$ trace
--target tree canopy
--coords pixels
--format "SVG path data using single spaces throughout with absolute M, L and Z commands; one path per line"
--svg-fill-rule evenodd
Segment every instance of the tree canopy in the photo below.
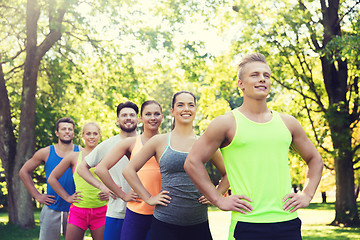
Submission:
M 31 209 L 31 198 L 16 176 L 22 165 L 38 149 L 56 142 L 54 125 L 57 119 L 64 116 L 72 117 L 76 122 L 76 132 L 86 121 L 97 121 L 102 127 L 102 140 L 117 133 L 115 108 L 121 101 L 130 100 L 140 105 L 144 100 L 155 99 L 163 106 L 165 120 L 160 131 L 165 132 L 171 129 L 170 103 L 172 94 L 179 90 L 190 90 L 198 97 L 198 108 L 195 129 L 199 135 L 204 131 L 212 119 L 240 105 L 242 98 L 237 88 L 236 66 L 242 56 L 253 51 L 259 51 L 265 55 L 272 70 L 273 85 L 268 105 L 273 109 L 291 114 L 297 117 L 321 153 L 330 172 L 335 172 L 337 192 L 335 224 L 358 225 L 359 221 L 354 190 L 359 167 L 360 146 L 359 129 L 359 78 L 360 28 L 359 1 L 353 0 L 287 1 L 254 1 L 200 0 L 130 1 L 99 0 L 93 1 L 61 0 L 21 0 L 7 1 L 1 0 L 0 7 L 1 30 L 0 38 L 0 156 L 4 170 L 8 195 L 9 221 L 25 227 L 33 226 L 33 213 L 22 209 Z M 290 164 L 294 184 L 303 184 L 305 166 L 296 153 L 290 151 Z M 42 175 L 41 168 L 35 174 Z

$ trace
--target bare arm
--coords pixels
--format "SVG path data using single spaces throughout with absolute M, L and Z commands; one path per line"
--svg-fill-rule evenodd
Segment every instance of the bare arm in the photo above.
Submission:
M 214 154 L 210 161 L 215 166 L 222 176 L 222 178 L 218 186 L 216 187 L 217 191 L 223 195 L 226 193 L 230 186 L 229 183 L 226 172 L 223 159 L 221 154 L 220 150 L 217 150 Z
M 225 169 L 224 163 L 220 150 L 218 149 L 211 158 L 210 161 L 216 168 L 222 176 L 222 179 L 221 179 L 219 184 L 216 187 L 217 191 L 222 195 L 224 195 L 226 193 L 230 186 L 229 183 Z M 205 196 L 201 196 L 203 197 L 200 197 L 199 201 L 204 204 L 213 204 L 208 200 L 207 200 Z
M 251 201 L 247 196 L 237 196 L 233 195 L 226 198 L 215 188 L 211 181 L 204 165 L 221 145 L 229 139 L 228 135 L 232 125 L 232 116 L 226 115 L 224 116 L 216 117 L 205 132 L 194 144 L 185 162 L 184 166 L 185 170 L 201 193 L 208 199 L 222 210 L 229 210 L 243 212 L 252 210 L 251 205 L 246 201 Z M 221 185 L 221 189 L 225 189 L 227 178 L 226 176 L 225 182 Z M 220 167 L 220 171 L 223 171 Z M 218 166 L 219 162 L 217 162 Z
M 119 197 L 125 201 L 135 201 L 137 196 L 133 192 L 127 193 L 123 192 L 121 187 L 116 184 L 110 174 L 109 170 L 125 155 L 130 156 L 130 150 L 135 142 L 137 138 L 128 138 L 116 144 L 111 150 L 97 166 L 95 169 L 95 174 L 97 174 L 101 180 L 109 189 L 115 193 L 115 195 Z
M 74 152 L 65 156 L 61 161 L 54 169 L 51 173 L 48 179 L 48 182 L 50 185 L 58 195 L 66 201 L 70 203 L 77 203 L 81 200 L 82 196 L 78 194 L 81 192 L 76 192 L 72 195 L 69 195 L 66 191 L 61 185 L 58 180 L 65 172 L 70 166 L 73 171 L 73 169 L 77 161 L 78 155 L 79 157 L 79 152 Z
M 31 195 L 39 202 L 43 204 L 50 205 L 54 203 L 55 201 L 55 196 L 52 195 L 42 194 L 36 189 L 32 178 L 32 174 L 35 169 L 41 164 L 46 161 L 47 158 L 50 152 L 50 148 L 46 147 L 39 150 L 26 162 L 20 170 L 19 173 L 20 178 Z
M 169 202 L 170 198 L 167 191 L 162 191 L 157 196 L 153 196 L 149 193 L 141 182 L 139 178 L 137 173 L 144 164 L 152 157 L 156 155 L 156 150 L 159 145 L 161 140 L 159 136 L 155 136 L 148 140 L 140 151 L 134 156 L 126 167 L 123 171 L 123 175 L 129 184 L 140 197 L 143 200 L 150 205 L 155 205 L 160 204 L 166 206 Z
M 299 153 L 302 158 L 307 164 L 307 172 L 303 191 L 297 194 L 293 193 L 289 194 L 284 197 L 283 201 L 286 202 L 282 208 L 287 211 L 293 212 L 300 208 L 304 208 L 308 206 L 313 197 L 321 179 L 322 175 L 323 165 L 323 161 L 319 153 L 313 144 L 307 136 L 304 130 L 298 121 L 293 117 L 289 115 L 282 115 L 282 118 L 290 131 L 292 135 L 292 147 Z
M 100 195 L 102 193 L 108 196 L 110 196 L 114 199 L 116 199 L 116 197 L 103 183 L 93 176 L 89 169 L 91 168 L 84 159 L 80 164 L 77 169 L 77 172 L 87 183 L 100 190 L 101 191 Z

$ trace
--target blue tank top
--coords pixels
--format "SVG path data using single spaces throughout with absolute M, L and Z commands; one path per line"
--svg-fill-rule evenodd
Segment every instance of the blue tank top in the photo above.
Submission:
M 54 195 L 56 200 L 56 202 L 48 207 L 56 211 L 69 211 L 70 205 L 71 204 L 67 202 L 63 199 L 53 190 L 51 186 L 47 182 L 47 194 L 50 195 Z M 46 178 L 47 180 L 53 170 L 60 162 L 63 158 L 59 157 L 56 153 L 54 145 L 50 145 L 50 153 L 48 158 L 45 164 L 45 170 Z M 71 168 L 68 168 L 62 176 L 58 180 L 61 186 L 66 190 L 69 195 L 72 195 L 75 191 L 75 186 L 72 173 Z M 80 150 L 79 149 L 78 145 L 74 145 L 74 152 L 78 152 Z
M 172 149 L 170 145 L 170 135 L 169 133 L 168 143 L 159 161 L 161 176 L 162 190 L 169 191 L 169 196 L 172 197 L 168 206 L 156 205 L 153 216 L 160 221 L 176 225 L 185 226 L 190 226 L 206 222 L 208 220 L 207 209 L 207 205 L 201 204 L 198 200 L 201 194 L 188 176 L 184 169 L 184 165 L 188 152 L 182 152 Z

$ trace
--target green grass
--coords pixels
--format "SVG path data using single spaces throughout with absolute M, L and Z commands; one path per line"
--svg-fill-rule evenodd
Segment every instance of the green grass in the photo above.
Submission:
M 334 207 L 334 203 L 329 203 L 325 204 L 319 203 L 311 203 L 308 208 L 299 210 L 299 217 L 302 221 L 302 230 L 303 240 L 353 240 L 360 239 L 360 228 L 344 228 L 331 226 L 327 225 L 334 219 L 335 214 Z M 36 210 L 34 216 L 36 225 L 34 229 L 26 230 L 20 229 L 19 227 L 7 224 L 8 220 L 7 212 L 0 212 L 0 238 L 3 240 L 37 240 L 39 232 L 39 218 L 40 210 Z M 209 211 L 218 211 L 216 207 L 210 207 Z M 86 233 L 87 239 L 91 239 L 89 230 Z M 358 203 L 359 209 L 360 211 L 360 203 Z
M 8 223 L 8 213 L 6 212 L 0 212 L 0 239 L 3 240 L 38 240 L 39 238 L 39 233 L 40 229 L 39 222 L 39 217 L 41 209 L 36 209 L 34 212 L 35 226 L 33 229 L 25 230 L 22 229 L 17 226 L 9 224 Z M 85 234 L 86 237 L 91 237 L 91 235 L 89 230 L 87 230 Z M 65 239 L 62 235 L 61 240 Z
M 302 209 L 298 211 L 300 219 L 303 221 L 302 228 L 302 235 L 304 240 L 317 240 L 321 239 L 332 240 L 353 240 L 360 239 L 360 228 L 337 227 L 328 225 L 333 221 L 335 217 L 335 206 L 334 202 L 330 203 L 311 203 L 306 209 Z M 358 210 L 360 210 L 360 202 L 358 202 Z

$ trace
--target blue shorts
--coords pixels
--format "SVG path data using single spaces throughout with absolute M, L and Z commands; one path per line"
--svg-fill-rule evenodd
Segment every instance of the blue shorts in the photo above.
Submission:
M 237 240 L 259 240 L 257 239 L 266 240 L 302 240 L 301 233 L 301 220 L 298 218 L 292 220 L 283 222 L 269 223 L 257 223 L 237 222 L 234 233 L 234 238 Z
M 109 217 L 108 216 L 106 217 L 105 228 L 103 238 L 103 240 L 120 240 L 121 238 L 121 233 L 124 219 L 121 219 Z
M 148 239 L 148 237 L 151 225 L 152 219 L 152 215 L 145 215 L 134 212 L 127 208 L 126 210 L 126 214 L 124 220 L 122 233 L 121 238 L 123 240 L 143 240 Z

